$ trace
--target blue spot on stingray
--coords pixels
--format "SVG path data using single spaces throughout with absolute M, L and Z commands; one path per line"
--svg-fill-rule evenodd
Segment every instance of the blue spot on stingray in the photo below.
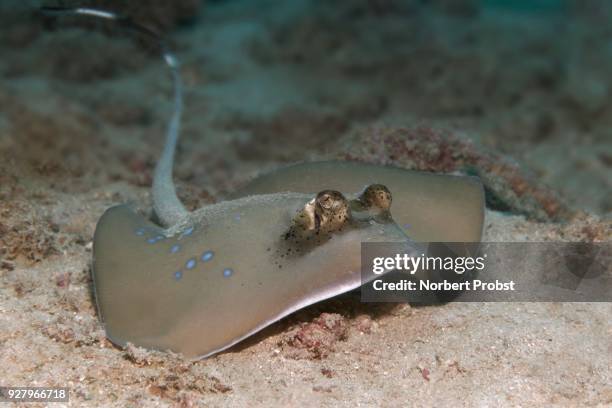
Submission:
M 180 280 L 182 277 L 182 272 L 180 271 L 178 271 L 174 273 L 174 276 L 175 280 Z
M 209 250 L 209 251 L 204 252 L 201 257 L 201 260 L 205 262 L 206 262 L 212 259 L 214 255 L 214 252 Z
M 241 217 L 241 216 L 240 214 L 236 214 L 234 217 L 234 218 L 236 221 L 240 221 Z
M 170 252 L 173 253 L 177 253 L 180 249 L 180 245 L 176 244 L 177 245 L 174 245 L 170 248 Z
M 144 235 L 145 231 L 145 229 L 143 228 L 139 228 L 135 230 L 135 234 L 139 236 L 140 236 Z
M 191 259 L 190 259 L 186 262 L 185 267 L 188 269 L 193 269 L 196 265 L 196 260 L 197 259 L 193 258 Z
M 225 277 L 229 277 L 233 274 L 233 270 L 230 268 L 226 268 L 225 270 L 224 268 L 223 275 Z
M 157 235 L 159 236 L 152 237 L 148 239 L 147 240 L 148 243 L 153 244 L 164 239 L 165 237 L 162 235 Z
M 182 236 L 189 236 L 193 233 L 194 229 L 194 227 L 192 226 L 190 227 L 189 227 L 184 231 L 182 232 Z
M 406 229 L 410 229 L 411 227 L 411 225 L 409 224 L 404 224 L 404 226 L 402 226 Z

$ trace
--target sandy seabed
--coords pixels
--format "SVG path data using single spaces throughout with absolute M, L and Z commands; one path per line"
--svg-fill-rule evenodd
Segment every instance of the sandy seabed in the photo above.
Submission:
M 150 182 L 170 108 L 168 76 L 154 52 L 142 52 L 143 45 L 110 31 L 110 35 L 41 19 L 4 14 L 1 32 L 0 89 L 0 386 L 69 386 L 73 406 L 612 406 L 612 305 L 608 303 L 451 303 L 440 306 L 362 304 L 355 293 L 328 300 L 292 315 L 228 351 L 196 363 L 172 354 L 114 347 L 105 337 L 93 303 L 90 271 L 91 241 L 96 221 L 107 207 L 127 202 L 150 214 Z M 471 1 L 453 9 L 437 1 L 424 12 L 390 2 L 348 1 L 338 8 L 316 0 L 306 14 L 304 2 L 258 2 L 257 6 L 228 1 L 206 4 L 195 23 L 175 29 L 169 36 L 181 59 L 186 86 L 186 107 L 183 137 L 175 170 L 179 194 L 190 209 L 215 202 L 258 173 L 289 162 L 327 158 L 351 159 L 427 171 L 479 174 L 487 186 L 488 204 L 484 241 L 611 241 L 612 97 L 612 30 L 600 14 L 580 8 L 569 21 L 564 15 L 480 10 Z

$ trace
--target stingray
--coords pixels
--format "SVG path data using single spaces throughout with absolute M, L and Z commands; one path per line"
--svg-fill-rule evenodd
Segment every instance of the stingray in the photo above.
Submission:
M 415 239 L 426 239 L 474 241 L 480 239 L 483 213 L 482 187 L 475 179 L 421 174 L 400 169 L 349 163 L 311 163 L 286 168 L 262 177 L 235 194 L 236 198 L 188 212 L 178 198 L 172 178 L 172 171 L 183 105 L 178 61 L 161 40 L 151 31 L 113 13 L 89 8 L 55 9 L 44 9 L 54 15 L 77 14 L 114 20 L 159 40 L 165 61 L 172 71 L 174 87 L 174 111 L 167 130 L 164 148 L 155 170 L 152 192 L 155 223 L 124 204 L 107 209 L 98 222 L 94 234 L 92 271 L 96 304 L 108 338 L 121 347 L 129 343 L 147 348 L 179 352 L 188 357 L 201 358 L 222 351 L 298 309 L 357 288 L 372 276 L 360 276 L 361 244 L 372 242 L 400 242 L 408 253 L 417 254 Z M 393 217 L 399 217 L 405 225 L 399 226 Z

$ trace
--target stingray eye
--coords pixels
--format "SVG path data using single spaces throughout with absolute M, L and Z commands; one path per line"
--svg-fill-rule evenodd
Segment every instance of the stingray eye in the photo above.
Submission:
M 316 201 L 316 205 L 324 211 L 333 211 L 344 206 L 348 206 L 346 198 L 338 191 L 330 190 L 325 190 L 317 194 Z
M 285 235 L 285 239 L 296 238 L 294 237 L 310 239 L 313 233 L 319 235 L 319 233 L 328 234 L 340 230 L 347 222 L 351 216 L 350 203 L 340 192 L 332 190 L 324 190 L 316 195 L 316 197 L 306 203 L 302 209 L 293 217 L 292 224 L 290 228 Z
M 392 197 L 391 193 L 387 187 L 381 184 L 372 184 L 365 188 L 359 197 L 359 200 L 365 208 L 372 209 L 380 211 L 389 211 L 390 207 L 391 207 Z
M 316 230 L 322 230 L 326 232 L 330 232 L 341 228 L 350 216 L 350 208 L 348 200 L 338 191 L 329 190 L 325 190 L 317 194 L 315 201 L 315 210 L 314 214 L 315 218 L 315 224 Z
M 326 210 L 330 209 L 333 207 L 335 199 L 334 198 L 334 192 L 321 192 L 317 197 L 317 204 L 322 208 Z

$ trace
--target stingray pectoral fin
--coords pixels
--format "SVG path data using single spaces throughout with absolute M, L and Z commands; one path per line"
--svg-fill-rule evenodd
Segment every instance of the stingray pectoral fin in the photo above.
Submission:
M 160 255 L 160 245 L 166 240 L 162 229 L 131 210 L 127 205 L 120 205 L 108 209 L 98 222 L 94 236 L 93 253 L 93 277 L 97 307 L 108 337 L 116 344 L 123 345 L 128 341 L 138 343 L 140 339 L 151 335 L 151 325 L 147 316 L 156 315 L 163 315 L 163 311 L 155 310 L 156 279 L 152 279 L 158 267 L 162 269 L 167 261 Z M 159 331 L 168 329 L 160 326 Z
M 391 212 L 393 218 L 413 240 L 423 242 L 478 242 L 481 238 L 484 221 L 484 192 L 482 184 L 479 179 L 472 177 L 434 174 L 407 170 L 394 167 L 373 165 L 353 162 L 328 161 L 296 164 L 262 175 L 234 194 L 239 197 L 255 194 L 265 194 L 282 191 L 309 193 L 315 192 L 328 188 L 333 188 L 342 191 L 358 191 L 371 184 L 382 184 L 388 188 L 394 197 Z

